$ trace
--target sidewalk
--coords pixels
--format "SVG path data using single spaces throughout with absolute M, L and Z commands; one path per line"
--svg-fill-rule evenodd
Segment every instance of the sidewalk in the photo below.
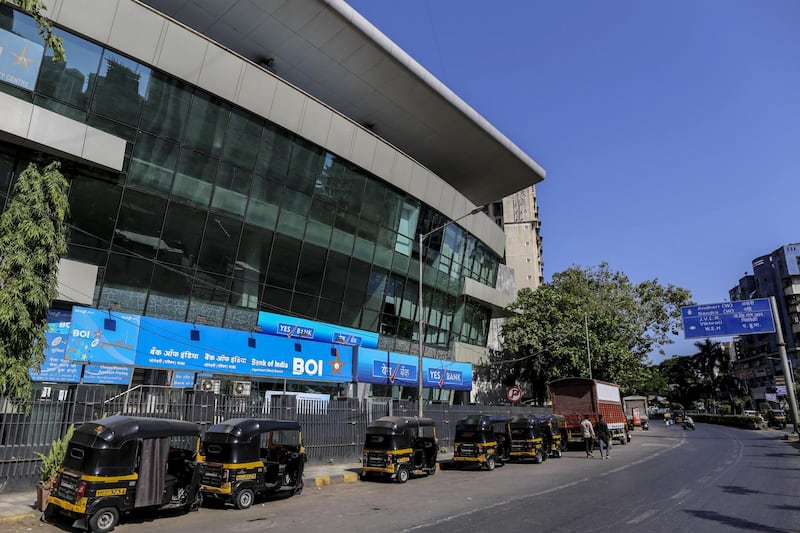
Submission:
M 359 480 L 360 462 L 349 463 L 318 465 L 306 465 L 304 472 L 304 477 L 306 489 L 313 487 L 320 487 L 342 483 L 352 483 Z M 8 522 L 31 518 L 36 518 L 41 514 L 36 507 L 36 490 L 26 492 L 0 493 L 0 529 L 4 529 L 3 524 Z M 449 461 L 452 457 L 452 453 L 440 453 L 438 459 L 440 464 L 445 461 Z

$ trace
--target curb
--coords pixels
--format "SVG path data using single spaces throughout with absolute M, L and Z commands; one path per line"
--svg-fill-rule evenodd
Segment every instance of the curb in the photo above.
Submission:
M 0 524 L 14 522 L 30 518 L 36 518 L 38 513 L 32 512 L 26 513 L 10 516 L 4 517 L 0 517 Z
M 332 475 L 318 476 L 314 477 L 314 483 L 317 488 L 333 484 L 344 483 L 353 483 L 358 481 L 358 476 L 356 473 L 348 472 L 337 475 Z

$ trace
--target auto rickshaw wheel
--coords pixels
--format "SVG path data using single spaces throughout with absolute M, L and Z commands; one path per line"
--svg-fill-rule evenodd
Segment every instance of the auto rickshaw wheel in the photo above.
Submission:
M 119 511 L 114 507 L 105 507 L 97 511 L 89 520 L 89 524 L 90 530 L 94 533 L 106 533 L 112 531 L 119 522 Z
M 537 464 L 541 464 L 543 461 L 543 457 L 541 451 L 538 451 L 535 456 L 534 459 L 534 463 Z
M 235 504 L 237 508 L 242 510 L 248 508 L 252 505 L 255 496 L 253 490 L 248 488 L 240 490 L 236 495 L 235 498 Z
M 493 455 L 488 457 L 486 462 L 485 465 L 487 470 L 490 471 L 494 470 L 496 463 L 495 457 Z
M 301 481 L 298 486 L 297 486 L 292 490 L 291 494 L 294 495 L 298 495 L 302 493 L 304 487 L 304 483 Z
M 555 458 L 561 458 L 562 456 L 562 450 L 560 448 L 555 451 Z
M 404 467 L 400 467 L 396 474 L 396 481 L 399 483 L 406 483 L 410 477 L 410 473 L 408 469 Z

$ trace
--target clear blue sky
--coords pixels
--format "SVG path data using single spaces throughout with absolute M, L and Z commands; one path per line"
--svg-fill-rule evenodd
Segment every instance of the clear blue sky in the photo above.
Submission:
M 752 273 L 751 260 L 800 238 L 800 0 L 683 0 L 660 2 L 645 0 L 500 0 L 492 3 L 484 0 L 351 0 L 347 2 L 546 169 L 548 178 L 538 186 L 546 280 L 573 264 L 591 268 L 604 261 L 636 282 L 652 279 L 689 289 L 696 303 L 722 302 L 743 274 Z M 666 356 L 695 354 L 694 342 L 680 338 L 665 348 Z

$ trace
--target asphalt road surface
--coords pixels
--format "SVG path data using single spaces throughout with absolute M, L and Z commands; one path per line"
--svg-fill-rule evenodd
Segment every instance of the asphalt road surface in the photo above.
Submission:
M 783 440 L 781 431 L 749 431 L 698 423 L 695 432 L 654 423 L 650 431 L 635 431 L 631 444 L 614 446 L 611 460 L 587 459 L 581 450 L 567 451 L 561 459 L 549 459 L 540 465 L 511 463 L 491 471 L 444 469 L 434 476 L 412 479 L 404 485 L 388 482 L 358 482 L 318 488 L 307 486 L 302 495 L 259 503 L 246 510 L 205 508 L 187 515 L 157 517 L 152 515 L 134 516 L 116 528 L 119 533 L 180 532 L 246 533 L 251 531 L 314 532 L 472 532 L 507 531 L 586 532 L 625 531 L 648 532 L 715 532 L 719 531 L 800 532 L 800 448 Z M 10 531 L 65 531 L 49 524 L 20 524 Z

